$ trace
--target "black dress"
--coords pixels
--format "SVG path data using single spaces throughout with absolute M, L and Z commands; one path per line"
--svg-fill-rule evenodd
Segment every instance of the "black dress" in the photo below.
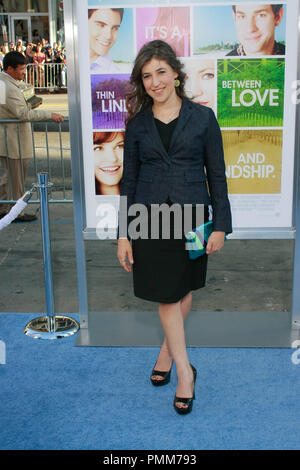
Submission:
M 134 295 L 140 298 L 161 303 L 172 303 L 177 302 L 191 291 L 205 286 L 207 267 L 207 255 L 204 255 L 195 260 L 190 260 L 186 248 L 186 240 L 184 236 L 183 218 L 182 216 L 181 238 L 175 238 L 174 231 L 174 213 L 170 211 L 170 239 L 162 238 L 162 216 L 159 220 L 159 239 L 150 239 L 151 229 L 151 205 L 148 208 L 148 239 L 140 238 L 132 241 L 133 256 L 134 260 L 133 269 L 133 277 Z M 164 146 L 168 150 L 172 135 L 176 125 L 177 119 L 167 124 L 155 119 L 155 122 Z M 196 227 L 196 206 L 192 206 L 192 227 Z M 208 221 L 208 207 L 204 205 L 204 222 Z M 174 203 L 169 199 L 164 202 L 170 206 Z

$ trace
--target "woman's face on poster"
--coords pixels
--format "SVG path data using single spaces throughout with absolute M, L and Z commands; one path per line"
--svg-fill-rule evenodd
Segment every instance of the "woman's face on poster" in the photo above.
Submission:
M 89 35 L 91 54 L 98 56 L 103 56 L 107 55 L 109 51 L 116 41 L 118 37 L 118 32 L 120 27 L 121 19 L 119 12 L 113 10 L 109 8 L 102 8 L 98 9 L 93 13 L 88 22 L 89 26 Z
M 119 184 L 123 173 L 123 161 L 124 139 L 124 133 L 119 131 L 112 140 L 101 143 L 94 144 L 93 148 L 94 152 L 94 160 L 95 178 L 99 183 L 111 186 Z
M 194 101 L 198 103 L 211 108 L 214 109 L 215 95 L 215 66 L 213 60 L 208 59 L 206 60 L 196 60 L 192 62 L 186 63 L 185 70 L 187 74 L 186 89 L 188 96 L 192 96 Z

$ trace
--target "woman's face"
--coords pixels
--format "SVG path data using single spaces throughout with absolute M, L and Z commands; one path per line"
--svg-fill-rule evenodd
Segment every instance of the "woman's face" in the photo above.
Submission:
M 186 88 L 191 90 L 193 97 L 193 101 L 208 107 L 214 108 L 215 96 L 215 68 L 213 60 L 208 59 L 206 60 L 199 60 L 193 64 L 189 63 L 186 68 L 187 74 L 187 79 Z
M 119 184 L 123 171 L 123 160 L 124 138 L 124 133 L 117 133 L 113 140 L 98 144 L 94 144 L 94 160 L 95 176 L 98 181 L 103 184 L 111 186 Z
M 166 103 L 176 95 L 174 84 L 174 80 L 178 77 L 178 73 L 172 69 L 166 61 L 159 59 L 153 58 L 144 65 L 141 72 L 143 85 L 147 94 L 152 98 L 154 103 L 156 102 L 160 104 Z

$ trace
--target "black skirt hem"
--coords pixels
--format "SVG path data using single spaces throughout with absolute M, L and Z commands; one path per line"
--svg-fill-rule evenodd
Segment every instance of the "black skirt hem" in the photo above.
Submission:
M 207 284 L 203 283 L 205 284 L 196 287 L 192 287 L 185 293 L 181 295 L 180 296 L 180 297 L 175 300 L 171 299 L 165 300 L 150 298 L 151 297 L 146 295 L 140 294 L 136 294 L 138 293 L 134 292 L 135 297 L 140 298 L 140 299 L 154 302 L 163 303 L 176 303 L 178 302 L 188 294 L 189 292 L 197 290 L 203 288 Z

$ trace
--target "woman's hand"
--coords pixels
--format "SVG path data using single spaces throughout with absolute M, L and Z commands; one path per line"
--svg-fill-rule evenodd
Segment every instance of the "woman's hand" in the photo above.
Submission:
M 119 239 L 118 240 L 118 245 L 117 256 L 121 265 L 127 272 L 131 272 L 132 268 L 131 265 L 126 262 L 126 258 L 128 257 L 129 263 L 133 264 L 134 263 L 131 244 L 127 238 L 121 238 Z
M 225 236 L 225 232 L 219 231 L 214 231 L 210 236 L 207 243 L 206 249 L 206 253 L 209 254 L 214 253 L 212 252 L 218 251 L 223 247 L 224 243 Z

